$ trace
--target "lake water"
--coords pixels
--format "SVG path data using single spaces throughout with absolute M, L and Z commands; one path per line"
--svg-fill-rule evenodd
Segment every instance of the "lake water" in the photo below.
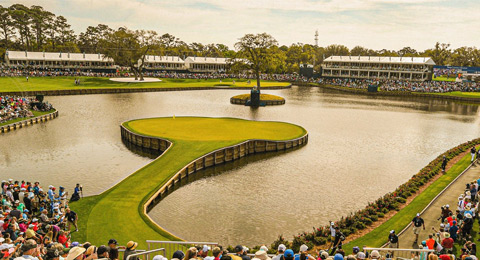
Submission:
M 285 97 L 286 105 L 256 109 L 229 104 L 229 97 L 247 92 L 239 90 L 222 90 L 46 97 L 59 110 L 60 116 L 49 122 L 32 126 L 0 136 L 0 178 L 39 181 L 44 185 L 64 185 L 71 191 L 77 182 L 83 185 L 85 195 L 99 194 L 152 160 L 132 151 L 123 144 L 120 135 L 120 123 L 130 119 L 163 116 L 188 116 L 237 117 L 246 119 L 284 121 L 302 125 L 309 133 L 309 143 L 300 149 L 275 155 L 260 155 L 206 170 L 203 177 L 184 185 L 159 203 L 150 213 L 151 217 L 165 229 L 189 241 L 210 241 L 233 245 L 240 243 L 247 245 L 268 244 L 281 234 L 289 237 L 302 231 L 311 231 L 313 226 L 324 225 L 364 206 L 408 180 L 412 175 L 445 150 L 480 135 L 479 107 L 434 100 L 356 96 L 313 88 L 295 87 L 291 89 L 263 91 Z

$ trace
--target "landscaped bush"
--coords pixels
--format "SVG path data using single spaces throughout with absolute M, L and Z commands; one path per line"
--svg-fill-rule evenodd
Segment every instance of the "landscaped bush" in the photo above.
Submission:
M 377 215 L 379 218 L 382 218 L 386 215 L 384 213 L 378 212 Z

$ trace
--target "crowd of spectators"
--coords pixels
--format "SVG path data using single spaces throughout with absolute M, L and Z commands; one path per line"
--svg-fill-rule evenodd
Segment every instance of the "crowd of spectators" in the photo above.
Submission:
M 412 81 L 390 80 L 353 79 L 332 79 L 322 78 L 312 81 L 315 83 L 332 85 L 360 89 L 367 89 L 369 85 L 378 85 L 382 91 L 400 91 L 417 92 L 442 93 L 455 91 L 470 92 L 476 92 L 480 91 L 480 83 L 474 82 L 458 82 L 436 81 L 432 81 L 416 82 Z
M 34 116 L 33 111 L 49 111 L 54 108 L 50 103 L 46 102 L 40 102 L 34 97 L 7 96 L 0 96 L 0 123 L 4 123 L 14 119 L 21 118 L 26 118 Z

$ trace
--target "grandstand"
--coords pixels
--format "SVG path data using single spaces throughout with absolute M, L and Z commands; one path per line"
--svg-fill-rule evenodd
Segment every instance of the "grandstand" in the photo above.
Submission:
M 39 52 L 17 51 L 6 51 L 5 56 L 6 65 L 10 67 L 24 68 L 28 67 L 38 69 L 60 69 L 64 70 L 69 69 L 73 70 L 103 72 L 113 72 L 116 68 L 113 59 L 107 58 L 102 54 L 71 53 L 54 52 Z
M 365 56 L 331 56 L 323 61 L 322 68 L 322 77 L 339 78 L 375 79 L 403 80 L 416 81 L 422 81 L 431 80 L 433 71 L 433 67 L 436 63 L 429 57 L 387 57 Z
M 186 72 L 185 61 L 178 56 L 161 56 L 147 55 L 145 56 L 144 65 L 144 69 L 148 71 L 169 71 L 174 72 L 176 71 L 181 72 Z M 141 62 L 141 60 L 140 59 L 139 62 L 139 66 Z
M 228 59 L 226 58 L 199 57 L 187 57 L 185 60 L 185 65 L 188 71 L 192 72 L 209 73 L 222 72 L 226 72 L 228 67 Z

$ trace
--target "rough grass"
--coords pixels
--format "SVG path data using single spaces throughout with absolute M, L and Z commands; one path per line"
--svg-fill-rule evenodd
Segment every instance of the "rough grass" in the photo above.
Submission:
M 284 98 L 279 96 L 268 94 L 260 94 L 260 100 L 263 101 L 280 101 L 284 100 Z M 234 96 L 231 98 L 238 99 L 245 100 L 245 101 L 249 99 L 250 98 L 250 94 L 243 94 L 241 95 Z
M 30 77 L 28 83 L 25 77 L 0 77 L 0 92 L 29 91 L 63 90 L 78 89 L 91 89 L 114 88 L 185 88 L 208 87 L 220 86 L 239 87 L 251 88 L 256 85 L 256 81 L 253 81 L 249 84 L 246 80 L 232 79 L 222 79 L 221 83 L 219 79 L 210 79 L 206 80 L 202 79 L 164 79 L 160 82 L 130 83 L 114 82 L 109 80 L 109 78 L 89 77 L 79 77 L 81 81 L 81 85 L 75 85 L 74 83 L 75 77 Z M 272 87 L 288 86 L 290 83 L 284 82 L 262 81 L 260 86 L 265 88 Z
M 54 112 L 56 110 L 44 111 L 46 112 L 38 111 L 30 110 L 33 112 L 34 116 L 34 117 L 19 118 L 7 121 L 8 122 L 0 123 L 0 126 L 2 126 L 18 122 L 40 116 Z
M 73 234 L 73 240 L 88 241 L 98 245 L 105 244 L 110 238 L 116 238 L 120 244 L 125 244 L 130 240 L 134 240 L 140 244 L 139 248 L 146 248 L 145 240 L 149 239 L 160 240 L 174 240 L 178 239 L 148 220 L 143 213 L 143 204 L 165 183 L 176 173 L 188 163 L 201 156 L 217 149 L 252 139 L 285 140 L 294 139 L 302 136 L 307 132 L 303 128 L 292 124 L 277 122 L 263 122 L 229 118 L 176 117 L 178 118 L 157 118 L 134 120 L 123 124 L 132 131 L 145 135 L 160 137 L 170 140 L 173 144 L 168 150 L 155 160 L 131 175 L 107 191 L 99 195 L 71 203 L 71 207 L 79 214 L 80 231 Z
M 364 236 L 352 241 L 343 247 L 349 253 L 355 245 L 361 247 L 367 245 L 370 247 L 380 247 L 387 242 L 387 238 L 390 230 L 395 230 L 400 231 L 409 224 L 417 212 L 421 212 L 433 199 L 441 191 L 462 172 L 470 165 L 470 154 L 467 154 L 447 171 L 447 173 L 443 175 L 433 183 L 419 195 L 407 206 L 401 210 L 386 222 Z

